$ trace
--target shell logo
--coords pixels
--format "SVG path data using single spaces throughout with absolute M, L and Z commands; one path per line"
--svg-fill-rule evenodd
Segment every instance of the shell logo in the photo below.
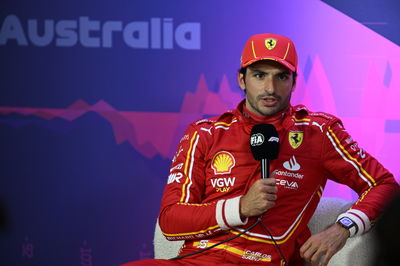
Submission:
M 221 151 L 216 154 L 215 155 L 212 161 L 211 166 L 214 171 L 215 176 L 216 175 L 225 174 L 230 174 L 232 169 L 235 165 L 235 160 L 234 156 L 230 153 L 226 151 Z

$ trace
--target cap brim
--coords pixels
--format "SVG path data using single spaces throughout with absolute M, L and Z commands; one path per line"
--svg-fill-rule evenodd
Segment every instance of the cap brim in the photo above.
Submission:
M 282 59 L 278 57 L 272 56 L 268 56 L 270 57 L 261 57 L 255 58 L 245 63 L 241 66 L 243 68 L 248 66 L 256 62 L 263 60 L 270 60 L 275 61 L 281 64 L 290 70 L 290 71 L 295 72 L 296 72 L 296 68 L 291 64 L 285 60 Z

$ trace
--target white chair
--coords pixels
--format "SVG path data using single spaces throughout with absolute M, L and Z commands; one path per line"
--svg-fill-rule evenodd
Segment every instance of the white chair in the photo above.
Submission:
M 336 254 L 332 257 L 328 265 L 331 266 L 366 266 L 370 264 L 374 254 L 374 241 L 372 232 L 369 232 L 361 236 L 350 238 L 347 241 L 346 245 Z M 352 204 L 350 201 L 338 198 L 329 198 L 323 197 L 320 202 L 315 213 L 314 214 L 308 225 L 313 235 L 323 230 L 327 227 L 335 222 L 338 215 L 346 211 Z M 155 258 L 162 259 L 166 259 L 174 257 L 177 255 L 184 241 L 168 241 L 162 234 L 157 221 L 154 239 L 154 250 Z

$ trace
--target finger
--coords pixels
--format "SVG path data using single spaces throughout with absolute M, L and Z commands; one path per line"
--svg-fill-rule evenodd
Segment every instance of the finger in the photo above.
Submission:
M 260 201 L 258 206 L 264 210 L 265 211 L 275 206 L 276 203 L 275 200 L 262 199 L 264 200 Z
M 271 208 L 275 206 L 275 201 L 268 201 L 267 204 L 266 210 Z
M 266 194 L 265 195 L 265 199 L 269 201 L 276 201 L 277 197 L 277 196 L 276 194 L 272 194 L 268 193 Z
M 325 255 L 326 251 L 324 250 L 317 250 L 312 256 L 310 260 L 312 265 L 316 265 L 316 266 L 320 265 L 319 263 L 323 256 Z
M 314 254 L 317 250 L 317 247 L 311 246 L 310 246 L 305 250 L 303 252 L 303 258 L 308 261 L 311 261 L 311 259 Z
M 310 246 L 311 241 L 310 243 L 310 241 L 306 241 L 301 247 L 299 251 L 302 258 L 303 257 L 304 259 L 304 254 L 308 249 Z
M 267 185 L 276 185 L 276 179 L 274 178 L 265 178 L 267 179 L 262 179 L 260 180 L 262 184 Z
M 268 186 L 267 189 L 268 193 L 275 194 L 278 192 L 278 187 L 276 186 Z
M 261 190 L 259 191 L 272 194 L 276 194 L 278 190 L 277 186 L 265 185 L 259 189 Z
M 263 183 L 265 179 L 257 179 L 253 184 L 253 186 L 259 184 L 263 184 Z
M 327 252 L 323 258 L 323 259 L 320 265 L 323 266 L 327 266 L 330 260 L 334 254 L 335 253 Z

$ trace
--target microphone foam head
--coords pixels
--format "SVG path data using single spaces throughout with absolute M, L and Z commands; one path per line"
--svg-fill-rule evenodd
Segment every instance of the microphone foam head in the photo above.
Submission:
M 277 158 L 279 153 L 280 143 L 278 133 L 276 129 L 273 125 L 269 124 L 256 124 L 252 129 L 250 137 L 250 147 L 253 155 L 256 160 L 267 159 L 272 160 Z

